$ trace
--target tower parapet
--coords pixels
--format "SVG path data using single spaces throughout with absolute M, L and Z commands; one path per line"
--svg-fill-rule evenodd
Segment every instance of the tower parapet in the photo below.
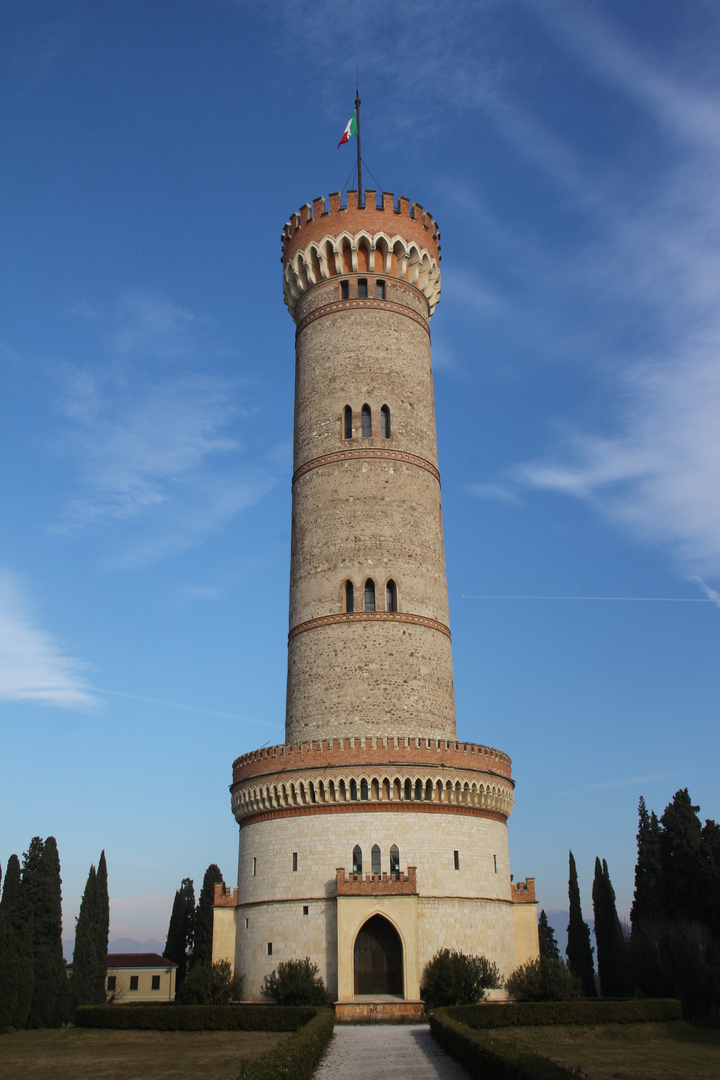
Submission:
M 346 205 L 342 205 L 340 192 L 329 195 L 329 209 L 324 197 L 317 198 L 292 215 L 281 234 L 284 289 L 284 298 L 292 317 L 299 321 L 296 312 L 298 300 L 309 288 L 333 277 L 372 274 L 400 279 L 415 287 L 427 300 L 427 317 L 433 313 L 440 296 L 440 234 L 435 219 L 418 203 L 401 196 L 396 203 L 394 194 L 383 192 L 378 206 L 375 190 L 366 190 L 364 204 L 359 200 L 357 191 L 348 191 Z

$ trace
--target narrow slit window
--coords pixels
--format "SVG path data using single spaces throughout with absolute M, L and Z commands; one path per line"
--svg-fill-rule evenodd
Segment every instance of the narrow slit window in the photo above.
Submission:
M 356 845 L 353 850 L 353 873 L 360 874 L 362 873 L 362 850 L 360 846 Z
M 249 918 L 245 918 L 244 922 L 246 931 L 248 928 L 249 930 Z
M 373 845 L 371 852 L 371 869 L 373 875 L 379 875 L 381 872 L 381 851 L 379 845 Z
M 493 855 L 494 865 L 494 871 L 497 875 L 497 858 L 496 854 Z
M 350 405 L 346 405 L 344 410 L 343 429 L 343 435 L 344 439 L 351 439 L 353 434 L 352 427 L 352 409 Z
M 268 941 L 267 946 L 267 954 L 268 956 L 272 956 L 273 952 L 273 943 Z
M 253 857 L 253 876 L 257 876 L 257 857 Z
M 346 280 L 340 282 L 341 292 L 341 299 L 345 300 L 349 299 L 349 282 Z
M 303 915 L 306 916 L 309 914 L 309 906 L 307 905 L 303 905 Z
M 293 851 L 292 856 L 292 868 L 293 872 L 297 872 L 298 868 L 298 853 Z
M 454 850 L 454 869 L 459 872 L 460 867 L 459 852 L 458 850 Z
M 399 850 L 397 846 L 393 844 L 390 849 L 390 870 L 391 874 L 399 874 L 400 870 Z
M 385 281 L 381 280 L 376 281 L 376 298 L 381 300 L 385 300 Z
M 368 283 L 367 279 L 362 279 L 358 279 L 358 299 L 364 299 L 368 297 Z
M 363 438 L 370 438 L 372 435 L 372 423 L 371 410 L 369 404 L 364 404 L 362 408 L 361 419 L 361 432 Z
M 365 584 L 364 595 L 364 608 L 366 612 L 373 612 L 376 610 L 375 597 L 375 587 L 372 579 L 368 579 Z
M 362 778 L 360 788 L 360 796 L 361 800 L 366 801 L 369 799 L 369 788 L 367 779 Z
M 386 591 L 386 610 L 389 612 L 395 612 L 398 610 L 397 601 L 397 587 L 395 581 L 391 579 L 387 582 Z
M 345 585 L 345 611 L 349 613 L 354 613 L 354 589 L 353 584 L 349 579 Z
M 390 411 L 388 405 L 383 405 L 381 409 L 381 438 L 389 438 L 391 433 L 390 420 Z

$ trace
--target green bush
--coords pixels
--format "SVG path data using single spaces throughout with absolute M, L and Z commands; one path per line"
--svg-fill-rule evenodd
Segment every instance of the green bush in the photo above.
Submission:
M 428 1011 L 438 1007 L 476 1003 L 482 999 L 486 989 L 502 987 L 502 983 L 497 966 L 482 956 L 469 956 L 461 952 L 441 949 L 434 956 L 425 968 L 421 993 Z
M 582 999 L 577 1001 L 551 1002 L 486 1003 L 478 1006 L 460 1006 L 443 1011 L 453 1020 L 474 1029 L 486 1029 L 498 1027 L 547 1025 L 658 1022 L 678 1020 L 682 1019 L 680 1002 L 670 999 L 624 999 L 620 1000 L 594 999 Z
M 518 1001 L 558 1001 L 578 999 L 581 995 L 581 984 L 579 979 L 560 958 L 539 957 L 520 966 L 506 981 L 506 990 L 511 997 Z
M 578 1070 L 571 1071 L 538 1055 L 520 1051 L 510 1045 L 492 1040 L 488 1033 L 475 1030 L 451 1017 L 447 1009 L 438 1009 L 429 1016 L 431 1031 L 438 1044 L 463 1065 L 470 1075 L 481 1080 L 568 1080 L 582 1075 Z M 480 1006 L 477 1011 L 484 1011 L 487 1006 Z
M 314 1005 L 322 1007 L 328 1004 L 329 996 L 316 965 L 307 957 L 302 959 L 281 962 L 271 974 L 265 977 L 261 994 L 272 999 L 277 1005 L 286 1006 Z
M 242 985 L 242 976 L 234 976 L 231 964 L 226 959 L 211 963 L 203 960 L 193 966 L 177 991 L 176 1000 L 178 1004 L 189 1005 L 207 1005 L 214 1004 L 223 1005 L 240 996 Z
M 254 1062 L 243 1064 L 240 1074 L 241 1080 L 310 1080 L 332 1035 L 335 1021 L 333 1009 L 313 1009 L 314 1018 L 290 1038 Z M 272 1012 L 277 1010 L 267 1009 Z
M 189 1031 L 208 1030 L 285 1031 L 296 1031 L 315 1017 L 318 1009 L 309 1007 L 274 1007 L 265 1005 L 249 1006 L 190 1006 L 176 1005 L 161 1009 L 156 1005 L 116 1005 L 102 1006 L 81 1006 L 76 1010 L 75 1024 L 82 1027 L 133 1030 Z

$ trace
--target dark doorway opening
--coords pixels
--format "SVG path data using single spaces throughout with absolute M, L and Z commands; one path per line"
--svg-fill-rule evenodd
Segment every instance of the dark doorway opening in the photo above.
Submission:
M 388 920 L 380 915 L 374 915 L 363 925 L 356 938 L 354 953 L 354 995 L 371 995 L 375 994 L 403 996 L 403 965 L 402 944 L 398 933 Z

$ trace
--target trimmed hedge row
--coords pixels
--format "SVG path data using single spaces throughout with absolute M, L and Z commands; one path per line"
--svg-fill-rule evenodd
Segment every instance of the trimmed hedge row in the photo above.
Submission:
M 334 1011 L 328 1007 L 310 1010 L 317 1015 L 292 1036 L 254 1062 L 244 1063 L 239 1076 L 243 1080 L 310 1080 L 319 1062 L 332 1035 L 335 1021 Z
M 624 1023 L 663 1022 L 682 1019 L 680 1002 L 673 999 L 653 999 L 587 1000 L 578 1001 L 485 1003 L 480 1005 L 454 1006 L 444 1010 L 454 1020 L 474 1029 L 486 1029 L 498 1027 L 519 1026 Z
M 169 1031 L 173 1030 L 196 1031 L 202 1030 L 295 1031 L 312 1021 L 318 1013 L 318 1009 L 313 1007 L 251 1006 L 177 1006 L 162 1010 L 153 1005 L 115 1005 L 80 1006 L 76 1009 L 74 1022 L 78 1026 L 93 1028 L 156 1030 Z
M 519 1051 L 510 1045 L 494 1042 L 488 1032 L 475 1030 L 451 1017 L 448 1013 L 473 1007 L 458 1006 L 451 1009 L 438 1009 L 432 1012 L 429 1017 L 432 1033 L 436 1041 L 473 1076 L 481 1080 L 565 1080 L 582 1076 L 578 1070 L 571 1071 L 539 1055 Z

